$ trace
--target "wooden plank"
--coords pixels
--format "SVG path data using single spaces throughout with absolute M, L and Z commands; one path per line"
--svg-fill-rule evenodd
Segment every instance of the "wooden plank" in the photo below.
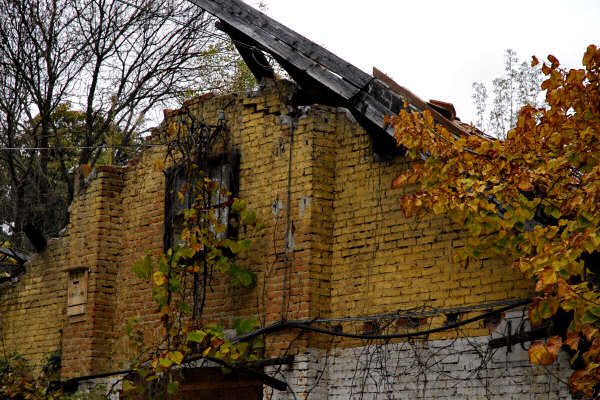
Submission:
M 411 108 L 415 109 L 419 112 L 426 110 L 430 111 L 435 121 L 440 124 L 453 133 L 460 136 L 470 135 L 470 133 L 463 130 L 455 125 L 448 119 L 430 105 L 423 101 L 417 96 L 405 88 L 399 85 L 388 76 L 376 68 L 373 68 L 373 74 L 376 79 L 370 86 L 369 92 L 371 93 L 371 87 L 379 83 L 385 84 L 392 96 L 398 96 L 412 106 Z M 389 115 L 398 114 L 401 108 L 397 107 L 390 107 L 392 112 Z
M 264 78 L 275 79 L 275 72 L 262 51 L 254 48 L 254 44 L 246 40 L 240 33 L 225 22 L 219 21 L 216 25 L 217 28 L 229 35 L 242 58 L 259 83 Z
M 276 56 L 284 60 L 295 68 L 326 87 L 334 91 L 345 100 L 351 99 L 354 95 L 360 91 L 360 88 L 356 87 L 307 57 L 298 52 L 285 43 L 277 40 L 272 40 L 265 44 L 259 44 L 263 49 Z M 251 32 L 259 28 L 248 25 L 243 25 L 238 28 L 233 26 L 230 28 L 236 31 L 235 35 L 245 35 L 248 39 L 257 36 Z
M 353 109 L 361 114 L 379 128 L 382 132 L 394 138 L 394 132 L 393 128 L 389 127 L 384 128 L 384 119 L 386 115 L 391 115 L 394 113 L 376 98 L 365 92 L 361 92 L 351 107 Z
M 393 128 L 383 128 L 384 116 L 397 114 L 406 100 L 409 104 L 412 111 L 421 112 L 426 109 L 431 111 L 435 120 L 457 135 L 465 133 L 436 110 L 380 72 L 374 69 L 376 79 L 304 37 L 251 7 L 238 0 L 188 0 L 219 18 L 227 27 L 227 32 L 234 41 L 255 45 L 258 50 L 246 49 L 244 57 L 255 76 L 261 77 L 269 72 L 261 69 L 251 57 L 259 56 L 260 50 L 267 51 L 277 58 L 304 89 L 311 93 L 315 92 L 314 87 L 319 85 L 328 90 L 320 89 L 316 91 L 315 102 L 331 101 L 334 96 L 333 102 L 344 105 L 363 116 L 369 123 L 367 129 L 379 129 L 371 134 L 376 139 L 385 136 L 394 137 Z
M 371 80 L 371 76 L 344 60 L 306 38 L 251 7 L 238 0 L 189 0 L 194 4 L 248 35 L 252 39 L 266 48 L 272 48 L 275 40 L 286 44 L 292 49 L 342 77 L 357 88 L 362 88 Z
M 543 326 L 532 330 L 527 332 L 518 333 L 514 335 L 499 338 L 490 340 L 488 344 L 489 348 L 499 348 L 541 339 L 546 338 L 552 335 L 551 328 L 547 326 Z

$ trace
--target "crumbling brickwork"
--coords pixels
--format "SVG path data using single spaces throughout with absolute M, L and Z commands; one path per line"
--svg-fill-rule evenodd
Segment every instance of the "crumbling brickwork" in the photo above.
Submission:
M 249 289 L 233 288 L 224 276 L 214 275 L 203 318 L 230 328 L 236 318 L 257 316 L 264 326 L 285 319 L 336 318 L 387 313 L 419 307 L 446 308 L 486 304 L 502 300 L 527 298 L 530 292 L 527 281 L 504 260 L 482 260 L 466 268 L 451 263 L 452 253 L 465 243 L 465 234 L 444 217 L 404 218 L 398 202 L 405 189 L 390 190 L 390 182 L 399 172 L 411 167 L 403 157 L 381 162 L 373 153 L 371 139 L 344 109 L 323 106 L 291 107 L 295 85 L 279 80 L 256 92 L 218 97 L 208 95 L 186 104 L 194 114 L 208 123 L 216 123 L 220 109 L 225 112 L 228 133 L 216 150 L 240 153 L 239 194 L 265 223 L 264 231 L 243 233 L 253 240 L 252 248 L 238 261 L 257 274 L 257 286 Z M 165 175 L 154 167 L 166 158 L 164 146 L 150 146 L 126 167 L 97 167 L 71 205 L 71 222 L 64 235 L 50 242 L 47 250 L 33 258 L 19 283 L 0 289 L 0 310 L 2 314 L 2 336 L 6 347 L 20 353 L 38 366 L 49 351 L 62 349 L 62 378 L 66 378 L 118 370 L 127 358 L 126 324 L 131 318 L 136 318 L 149 343 L 162 337 L 159 317 L 151 297 L 151 283 L 142 281 L 131 272 L 131 265 L 148 251 L 159 252 L 163 247 L 165 195 Z M 266 337 L 266 357 L 278 356 L 293 343 L 292 354 L 298 354 L 297 363 L 284 371 L 297 395 L 311 391 L 316 398 L 344 398 L 351 387 L 347 360 L 365 344 L 356 340 L 337 340 L 335 353 L 327 353 L 332 341 L 327 336 L 284 331 Z M 68 270 L 83 267 L 88 268 L 88 298 L 84 314 L 66 315 Z M 479 322 L 463 328 L 464 336 L 487 336 L 494 328 Z M 428 339 L 441 341 L 454 337 L 452 332 L 433 334 Z M 444 315 L 431 317 L 428 323 L 436 326 L 443 323 Z M 482 310 L 461 314 L 464 319 Z M 158 144 L 156 135 L 148 143 Z

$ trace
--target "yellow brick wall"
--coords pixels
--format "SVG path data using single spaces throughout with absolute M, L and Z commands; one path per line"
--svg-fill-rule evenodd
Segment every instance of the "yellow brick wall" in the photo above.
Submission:
M 331 293 L 331 317 L 341 317 L 387 313 L 426 306 L 440 309 L 496 302 L 500 300 L 528 298 L 529 286 L 518 271 L 513 270 L 510 261 L 497 259 L 475 262 L 466 269 L 451 262 L 454 250 L 464 245 L 465 233 L 445 217 L 406 218 L 400 208 L 400 198 L 409 188 L 391 190 L 391 181 L 402 171 L 410 167 L 404 157 L 385 162 L 375 161 L 372 154 L 370 140 L 361 128 L 347 119 L 343 114 L 338 114 L 338 142 L 335 174 L 334 227 Z M 480 324 L 472 324 L 464 331 L 471 335 L 489 334 Z
M 60 349 L 61 343 L 61 329 L 65 318 L 64 313 L 66 302 L 66 275 L 62 270 L 67 262 L 68 252 L 63 240 L 50 240 L 47 248 L 42 254 L 34 256 L 27 266 L 26 271 L 19 282 L 13 286 L 4 285 L 0 290 L 0 337 L 3 354 L 18 353 L 25 357 L 34 366 L 40 367 L 45 364 L 44 359 L 51 353 Z
M 231 287 L 226 278 L 215 272 L 205 309 L 205 320 L 231 327 L 235 318 L 257 316 L 264 326 L 282 319 L 332 318 L 387 313 L 426 305 L 441 308 L 479 304 L 528 296 L 527 282 L 503 260 L 485 260 L 465 269 L 451 263 L 452 251 L 464 243 L 464 233 L 445 218 L 406 219 L 400 211 L 399 200 L 404 190 L 390 190 L 391 179 L 408 166 L 402 157 L 386 162 L 375 161 L 369 136 L 343 110 L 319 105 L 301 109 L 288 107 L 296 89 L 288 82 L 278 81 L 257 92 L 219 97 L 205 96 L 187 104 L 195 115 L 214 125 L 220 109 L 224 109 L 229 133 L 215 151 L 236 151 L 241 153 L 239 194 L 266 224 L 263 231 L 244 233 L 254 242 L 251 250 L 239 257 L 240 264 L 257 273 L 257 286 L 249 289 Z M 51 242 L 48 251 L 32 260 L 21 282 L 14 287 L 0 289 L 3 338 L 8 347 L 38 362 L 45 354 L 63 345 L 63 378 L 120 369 L 129 351 L 124 329 L 129 318 L 137 318 L 149 341 L 160 339 L 162 333 L 149 282 L 142 282 L 131 272 L 131 265 L 147 251 L 162 251 L 163 237 L 165 175 L 154 168 L 157 159 L 165 160 L 165 147 L 148 147 L 125 168 L 102 167 L 71 206 L 71 221 L 67 236 Z M 83 317 L 65 317 L 66 279 L 65 266 L 86 266 L 90 267 L 89 312 Z M 299 332 L 284 332 L 267 337 L 267 356 L 279 355 Z M 292 351 L 300 351 L 307 346 L 324 346 L 323 338 L 305 334 Z M 294 252 L 285 253 L 285 230 L 289 223 L 293 234 Z M 480 325 L 475 325 L 468 334 L 488 334 Z M 29 321 L 41 321 L 32 328 Z

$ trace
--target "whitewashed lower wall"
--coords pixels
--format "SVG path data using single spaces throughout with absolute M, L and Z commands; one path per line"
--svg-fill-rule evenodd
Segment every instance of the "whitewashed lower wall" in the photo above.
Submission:
M 119 392 L 122 388 L 123 375 L 116 375 L 111 377 L 92 379 L 80 382 L 77 392 L 71 397 L 75 400 L 103 399 L 106 400 L 119 400 Z
M 478 337 L 422 342 L 372 345 L 348 349 L 334 349 L 329 352 L 313 349 L 297 356 L 294 365 L 290 367 L 272 367 L 265 372 L 288 381 L 291 389 L 284 393 L 265 388 L 265 400 L 315 399 L 363 399 L 367 400 L 404 399 L 571 399 L 566 383 L 572 371 L 568 365 L 568 356 L 565 352 L 560 354 L 558 363 L 550 367 L 533 366 L 529 363 L 527 351 L 519 344 L 493 351 L 488 348 L 487 344 L 491 337 Z M 507 330 L 506 320 L 512 320 L 513 334 L 518 326 L 522 316 L 522 312 L 512 312 L 498 327 L 492 337 L 503 336 Z

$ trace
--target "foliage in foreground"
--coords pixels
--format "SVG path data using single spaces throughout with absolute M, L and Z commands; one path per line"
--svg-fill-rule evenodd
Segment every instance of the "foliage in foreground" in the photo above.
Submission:
M 177 243 L 165 253 L 153 255 L 149 253 L 133 265 L 133 271 L 139 278 L 153 282 L 152 296 L 157 305 L 165 335 L 160 343 L 148 343 L 141 330 L 136 330 L 137 320 L 130 321 L 128 332 L 132 349 L 131 366 L 139 378 L 123 382 L 123 392 L 150 398 L 176 394 L 180 386 L 177 369 L 191 360 L 204 359 L 213 361 L 225 367 L 232 367 L 245 360 L 256 360 L 262 357 L 263 345 L 260 339 L 236 343 L 227 340 L 222 326 L 206 324 L 203 320 L 203 312 L 213 272 L 227 277 L 233 286 L 252 287 L 257 279 L 254 274 L 236 263 L 237 255 L 249 249 L 253 243 L 248 239 L 227 235 L 228 224 L 233 223 L 245 232 L 262 230 L 262 225 L 254 211 L 247 209 L 245 202 L 236 198 L 215 178 L 209 177 L 206 159 L 212 145 L 204 142 L 201 146 L 191 148 L 193 155 L 183 163 L 186 181 L 177 195 L 180 202 L 187 206 L 183 215 L 183 227 Z M 257 319 L 236 320 L 233 327 L 237 336 L 257 329 Z M 196 131 L 179 127 L 175 136 L 198 135 Z M 156 167 L 162 170 L 161 162 Z
M 206 294 L 206 280 L 196 287 L 197 279 L 214 270 L 229 277 L 231 284 L 244 287 L 253 286 L 256 279 L 253 273 L 235 263 L 236 255 L 250 248 L 251 240 L 223 237 L 227 227 L 219 221 L 219 210 L 229 209 L 238 217 L 240 225 L 255 230 L 262 230 L 262 224 L 258 221 L 255 213 L 247 208 L 243 200 L 230 198 L 231 194 L 224 191 L 217 182 L 209 178 L 200 178 L 194 184 L 194 203 L 184 213 L 185 224 L 180 237 L 180 242 L 163 254 L 153 255 L 149 253 L 131 267 L 137 276 L 153 283 L 153 298 L 157 305 L 165 335 L 160 343 L 149 342 L 135 320 L 129 322 L 127 329 L 131 347 L 130 367 L 137 378 L 123 380 L 122 389 L 125 394 L 134 398 L 163 398 L 177 393 L 180 385 L 177 369 L 191 360 L 207 359 L 232 367 L 245 360 L 256 360 L 262 357 L 263 344 L 260 339 L 237 343 L 227 340 L 222 326 L 204 324 L 201 319 L 203 306 Z M 60 358 L 50 357 L 41 372 L 33 370 L 25 359 L 17 355 L 10 355 L 0 359 L 0 398 L 15 399 L 96 399 L 110 395 L 110 391 L 99 388 L 94 392 L 65 393 L 59 382 Z M 256 318 L 236 320 L 233 327 L 238 336 L 258 328 Z M 227 200 L 218 204 L 213 201 L 219 191 Z
M 60 353 L 51 353 L 42 369 L 41 373 L 34 371 L 28 363 L 23 357 L 16 353 L 4 354 L 0 359 L 0 398 L 5 399 L 33 399 L 31 400 L 44 399 L 49 400 L 63 398 L 63 394 L 58 386 L 52 384 L 53 380 L 57 379 L 60 366 Z
M 546 77 L 541 87 L 546 93 L 547 108 L 523 107 L 519 113 L 517 126 L 509 132 L 505 141 L 491 141 L 477 136 L 457 137 L 435 124 L 431 115 L 426 113 L 422 116 L 405 112 L 391 119 L 398 143 L 409 149 L 408 155 L 414 161 L 411 169 L 394 179 L 393 188 L 416 184 L 418 190 L 403 196 L 401 205 L 406 215 L 423 215 L 432 211 L 437 215 L 446 215 L 471 233 L 467 243 L 455 256 L 455 261 L 467 265 L 469 261 L 488 256 L 510 257 L 516 267 L 531 281 L 536 296 L 529 308 L 529 320 L 534 325 L 547 324 L 554 320 L 556 325 L 564 324 L 564 329 L 545 342 L 536 342 L 530 347 L 529 354 L 531 363 L 546 365 L 554 363 L 561 347 L 569 351 L 574 372 L 569 381 L 571 392 L 597 397 L 600 392 L 600 315 L 599 266 L 591 263 L 600 245 L 600 50 L 591 44 L 583 56 L 584 69 L 564 70 L 552 54 L 541 68 Z M 534 56 L 532 66 L 539 63 Z
M 231 366 L 243 360 L 259 360 L 263 346 L 260 340 L 235 343 L 227 340 L 222 326 L 203 324 L 202 313 L 211 274 L 213 270 L 230 278 L 231 284 L 246 287 L 254 286 L 256 279 L 253 273 L 235 263 L 235 255 L 250 248 L 252 242 L 247 239 L 224 238 L 227 227 L 219 218 L 219 212 L 226 208 L 237 214 L 241 225 L 258 231 L 262 227 L 254 212 L 247 209 L 244 201 L 232 198 L 217 182 L 201 175 L 201 179 L 194 183 L 194 203 L 185 212 L 185 222 L 179 243 L 162 255 L 153 256 L 149 253 L 132 267 L 137 276 L 153 283 L 152 295 L 157 305 L 165 334 L 164 340 L 159 345 L 145 341 L 143 331 L 135 329 L 136 320 L 129 321 L 128 332 L 133 351 L 131 360 L 133 369 L 141 379 L 123 381 L 123 391 L 141 394 L 146 398 L 177 393 L 180 385 L 176 371 L 179 366 L 193 359 L 206 359 L 224 363 Z M 233 326 L 238 336 L 258 328 L 256 318 L 237 320 Z M 193 189 L 184 187 L 179 196 L 182 201 L 186 192 Z M 227 198 L 224 202 L 215 203 L 214 198 Z

